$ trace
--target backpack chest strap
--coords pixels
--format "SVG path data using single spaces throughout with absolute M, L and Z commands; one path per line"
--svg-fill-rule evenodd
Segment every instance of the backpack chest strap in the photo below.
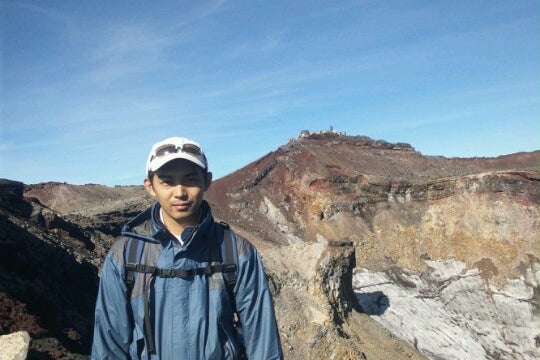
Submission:
M 185 279 L 200 275 L 205 275 L 210 276 L 216 273 L 230 273 L 236 271 L 236 264 L 210 264 L 204 267 L 185 270 L 179 269 L 163 269 L 152 266 L 139 263 L 128 263 L 126 266 L 126 270 L 130 272 L 149 274 L 159 277 L 166 278 L 181 278 Z

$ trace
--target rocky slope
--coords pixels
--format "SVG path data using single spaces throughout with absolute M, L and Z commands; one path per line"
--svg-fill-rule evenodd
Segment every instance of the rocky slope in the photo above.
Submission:
M 57 183 L 51 183 L 28 186 L 16 181 L 0 180 L 0 335 L 24 329 L 32 336 L 28 359 L 85 359 L 90 350 L 93 324 L 93 311 L 99 278 L 98 273 L 105 255 L 126 219 L 132 216 L 150 203 L 150 199 L 144 196 L 141 187 L 128 187 L 108 188 L 104 186 L 92 185 L 77 186 Z
M 364 137 L 347 137 L 330 135 L 295 140 L 214 184 L 209 196 L 222 217 L 250 230 L 250 236 L 275 244 L 281 252 L 269 258 L 281 258 L 277 277 L 286 279 L 315 270 L 332 242 L 349 241 L 354 245 L 356 265 L 353 286 L 360 310 L 428 357 L 435 359 L 533 359 L 539 356 L 540 333 L 538 307 L 539 257 L 540 152 L 514 154 L 495 158 L 451 159 L 423 156 L 407 145 L 373 141 Z M 295 348 L 314 341 L 317 327 L 325 322 L 342 325 L 325 339 L 358 339 L 369 322 L 354 322 L 357 311 L 349 311 L 350 307 L 330 303 L 329 307 L 302 307 L 301 317 L 311 331 L 295 331 L 294 324 L 299 322 L 286 307 L 278 307 L 285 339 L 291 339 L 291 358 L 296 358 Z M 311 277 L 312 287 L 303 288 L 292 281 L 282 281 L 289 292 L 282 300 L 293 299 L 302 305 L 310 302 L 309 295 L 321 291 L 314 283 L 321 274 Z M 329 298 L 348 299 L 347 293 L 334 290 Z M 376 345 L 381 339 L 368 337 L 361 342 Z M 339 345 L 325 355 L 338 357 Z M 366 350 L 364 354 L 374 358 L 386 358 Z
M 363 137 L 350 137 L 329 133 L 295 140 L 213 184 L 207 196 L 218 218 L 230 223 L 257 246 L 263 258 L 273 292 L 286 359 L 531 359 L 537 357 L 540 340 L 538 301 L 539 260 L 540 151 L 489 158 L 455 159 L 423 156 L 407 144 L 392 144 Z M 0 334 L 27 330 L 33 338 L 30 347 L 31 358 L 81 358 L 88 354 L 92 312 L 101 260 L 124 222 L 151 202 L 140 186 L 110 188 L 98 185 L 75 186 L 58 182 L 26 186 L 13 181 L 0 182 Z M 73 290 L 62 291 L 75 274 L 82 279 Z M 46 268 L 51 258 L 56 265 Z

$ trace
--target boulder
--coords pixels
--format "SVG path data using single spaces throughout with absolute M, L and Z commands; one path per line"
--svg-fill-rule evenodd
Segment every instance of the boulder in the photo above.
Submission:
M 20 331 L 8 335 L 0 336 L 0 360 L 25 360 L 27 355 L 28 350 L 30 341 L 30 335 L 25 331 Z

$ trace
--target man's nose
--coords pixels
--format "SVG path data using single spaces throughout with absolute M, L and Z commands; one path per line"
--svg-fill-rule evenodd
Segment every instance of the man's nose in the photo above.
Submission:
M 174 191 L 175 196 L 180 197 L 181 197 L 185 196 L 186 192 L 185 191 L 185 187 L 181 184 L 177 184 L 175 188 L 175 193 Z

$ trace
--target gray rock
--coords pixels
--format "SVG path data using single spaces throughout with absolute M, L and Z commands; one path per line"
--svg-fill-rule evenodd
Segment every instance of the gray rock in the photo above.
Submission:
M 25 360 L 27 355 L 28 350 L 30 341 L 30 335 L 25 331 L 20 331 L 8 335 L 0 336 L 0 360 Z

